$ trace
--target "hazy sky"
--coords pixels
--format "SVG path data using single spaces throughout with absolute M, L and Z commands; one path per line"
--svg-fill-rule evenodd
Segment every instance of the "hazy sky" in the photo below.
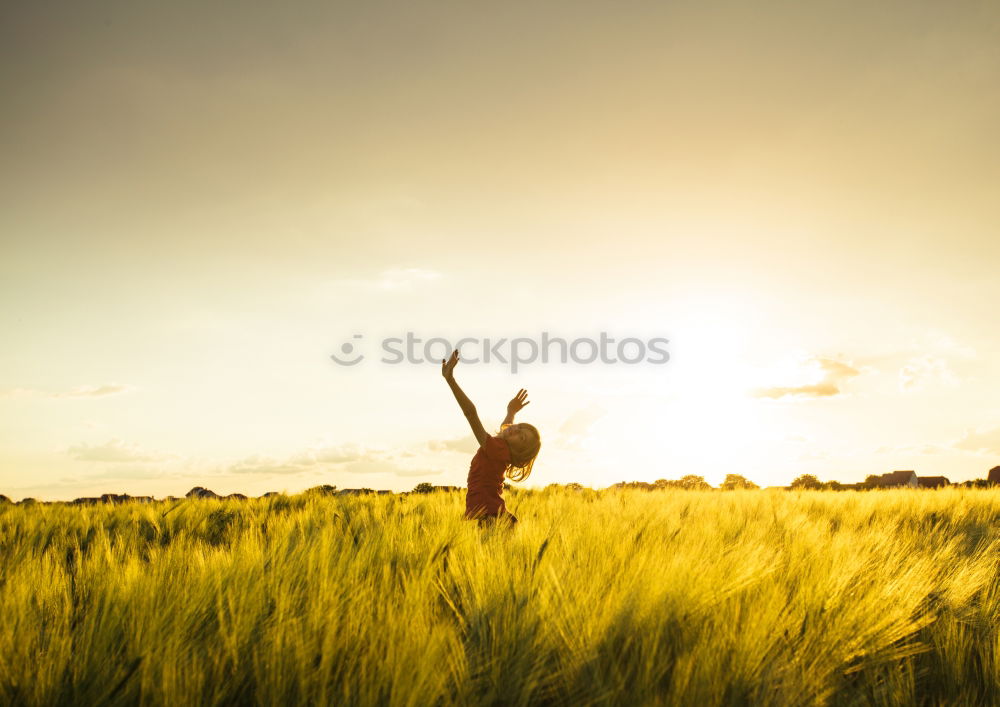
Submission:
M 289 3 L 264 9 L 245 3 L 7 3 L 0 12 L 0 239 L 0 494 L 59 500 L 105 492 L 180 496 L 194 485 L 250 494 L 318 485 L 407 489 L 422 481 L 463 486 L 475 445 L 435 364 L 381 364 L 381 337 L 561 337 L 669 338 L 667 365 L 530 364 L 513 374 L 504 364 L 460 364 L 457 377 L 495 431 L 508 399 L 523 386 L 533 401 L 520 417 L 540 427 L 544 445 L 528 484 L 577 481 L 596 486 L 698 473 L 715 483 L 734 471 L 765 485 L 786 483 L 802 472 L 849 482 L 900 468 L 959 480 L 982 477 L 1000 461 L 1000 326 L 1000 197 L 1000 5 L 991 2 Z M 351 340 L 367 359 L 343 368 L 329 358 Z

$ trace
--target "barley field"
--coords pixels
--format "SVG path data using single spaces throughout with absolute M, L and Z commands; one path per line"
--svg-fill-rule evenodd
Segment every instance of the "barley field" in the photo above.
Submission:
M 700 705 L 983 705 L 1000 703 L 1000 490 L 941 489 L 868 492 L 509 491 L 507 504 L 521 519 L 520 527 L 482 529 L 461 519 L 465 497 L 454 492 L 401 496 L 335 497 L 313 493 L 238 501 L 193 500 L 84 507 L 60 505 L 0 506 L 0 704 L 9 705 Z

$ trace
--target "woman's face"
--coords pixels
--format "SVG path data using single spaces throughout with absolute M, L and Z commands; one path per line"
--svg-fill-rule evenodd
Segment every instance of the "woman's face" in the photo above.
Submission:
M 500 432 L 498 436 L 506 440 L 512 446 L 520 450 L 526 450 L 533 444 L 535 435 L 531 429 L 526 425 L 522 423 L 517 423 L 509 426 Z

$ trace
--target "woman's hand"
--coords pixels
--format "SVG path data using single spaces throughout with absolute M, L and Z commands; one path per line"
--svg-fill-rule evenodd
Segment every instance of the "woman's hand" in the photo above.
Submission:
M 525 389 L 520 389 L 518 393 L 510 401 L 507 406 L 507 410 L 508 416 L 512 419 L 515 414 L 531 402 L 526 400 L 527 396 L 527 393 Z
M 443 377 L 447 380 L 452 380 L 454 376 L 454 369 L 458 362 L 458 350 L 454 350 L 447 361 L 442 360 L 442 366 L 441 370 Z

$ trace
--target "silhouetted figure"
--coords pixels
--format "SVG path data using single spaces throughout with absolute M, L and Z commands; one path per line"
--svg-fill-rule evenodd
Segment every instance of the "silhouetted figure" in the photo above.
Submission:
M 481 527 L 499 523 L 517 524 L 517 518 L 507 510 L 502 496 L 504 477 L 514 481 L 522 481 L 530 475 L 534 461 L 540 449 L 540 436 L 538 430 L 530 424 L 513 422 L 515 414 L 529 403 L 526 390 L 521 389 L 508 404 L 506 416 L 497 435 L 492 437 L 485 430 L 472 403 L 455 381 L 454 369 L 459 361 L 456 349 L 447 361 L 442 360 L 442 375 L 448 383 L 480 446 L 472 460 L 468 477 L 465 518 L 478 520 Z

